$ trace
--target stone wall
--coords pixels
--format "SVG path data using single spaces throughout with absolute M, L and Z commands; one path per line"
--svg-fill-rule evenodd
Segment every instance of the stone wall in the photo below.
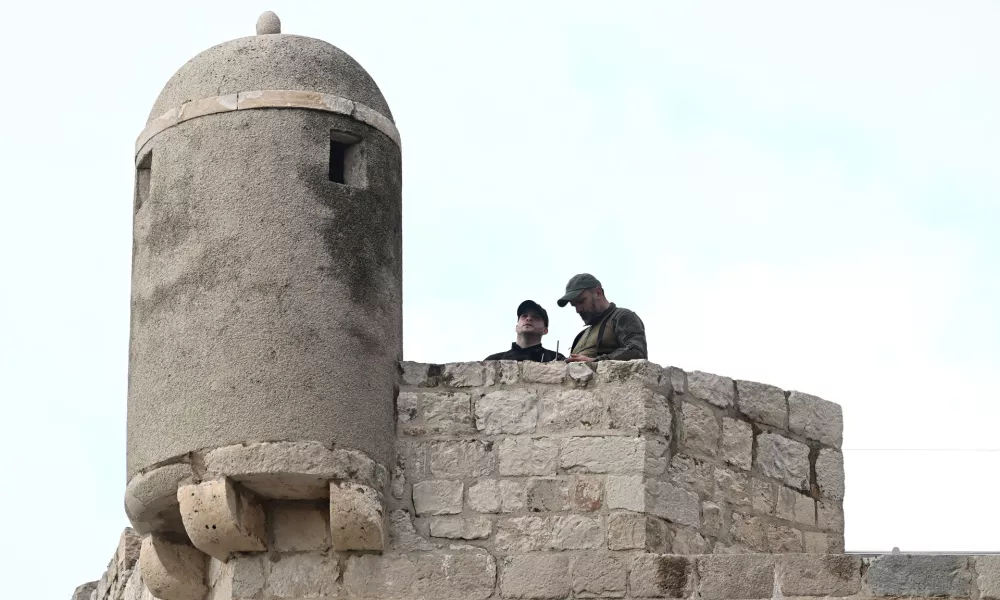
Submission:
M 397 466 L 391 487 L 392 508 L 405 511 L 422 537 L 437 541 L 458 540 L 500 555 L 543 550 L 631 550 L 683 554 L 738 552 L 843 552 L 843 475 L 841 407 L 819 398 L 758 383 L 659 366 L 646 361 L 583 364 L 502 362 L 437 365 L 406 363 L 397 404 Z

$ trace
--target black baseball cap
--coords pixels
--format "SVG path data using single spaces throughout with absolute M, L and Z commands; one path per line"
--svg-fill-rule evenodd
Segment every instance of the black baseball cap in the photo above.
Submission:
M 566 293 L 557 302 L 558 306 L 563 307 L 568 303 L 576 299 L 583 290 L 601 287 L 600 281 L 595 277 L 587 272 L 573 276 L 566 285 Z
M 517 308 L 517 316 L 519 319 L 521 315 L 528 313 L 533 313 L 541 317 L 544 323 L 545 327 L 548 327 L 549 323 L 548 315 L 544 308 L 533 300 L 524 300 Z

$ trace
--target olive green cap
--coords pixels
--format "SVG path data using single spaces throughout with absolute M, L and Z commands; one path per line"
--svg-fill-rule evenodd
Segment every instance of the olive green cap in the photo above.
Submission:
M 598 287 L 602 287 L 600 281 L 592 275 L 587 273 L 584 273 L 573 276 L 566 285 L 566 293 L 557 302 L 558 306 L 563 307 L 570 302 L 578 297 L 584 290 Z

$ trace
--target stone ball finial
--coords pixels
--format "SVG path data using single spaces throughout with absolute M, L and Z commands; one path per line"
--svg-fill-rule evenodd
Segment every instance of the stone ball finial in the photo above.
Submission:
M 257 35 L 264 35 L 281 34 L 281 23 L 279 18 L 274 12 L 268 11 L 260 15 L 256 24 L 256 31 Z

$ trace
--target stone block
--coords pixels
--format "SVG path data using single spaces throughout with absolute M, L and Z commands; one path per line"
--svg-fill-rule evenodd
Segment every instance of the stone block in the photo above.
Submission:
M 981 600 L 996 600 L 1000 599 L 1000 556 L 977 556 L 975 559 L 975 568 L 977 575 L 977 586 L 979 590 Z
M 394 510 L 389 515 L 389 544 L 394 551 L 402 553 L 416 551 L 434 551 L 438 546 L 430 542 L 416 532 L 410 513 L 404 510 Z
M 405 424 L 417 419 L 419 415 L 419 394 L 412 392 L 400 392 L 397 397 L 396 402 L 397 422 L 401 424 Z
M 400 367 L 402 372 L 401 376 L 401 380 L 404 385 L 413 386 L 425 386 L 429 385 L 428 376 L 430 364 L 407 361 L 400 361 Z
M 861 590 L 861 572 L 862 562 L 860 557 L 841 555 L 827 555 L 789 554 L 778 559 L 777 568 L 779 588 L 784 596 L 852 596 Z
M 326 511 L 315 504 L 307 503 L 297 503 L 289 505 L 277 505 L 272 510 L 269 523 L 274 543 L 274 550 L 278 552 L 313 551 L 322 551 L 330 546 Z
M 551 548 L 553 525 L 551 517 L 529 516 L 503 518 L 498 521 L 495 542 L 496 549 L 502 552 L 519 553 L 545 550 Z
M 542 407 L 539 424 L 541 430 L 553 432 L 560 432 L 574 430 L 588 430 L 601 427 L 603 423 L 604 406 L 594 393 L 586 390 L 554 390 L 546 393 L 542 398 Z
M 461 388 L 462 387 L 479 387 L 492 384 L 492 382 L 487 382 L 486 375 L 486 369 L 484 364 L 476 362 L 471 362 L 467 363 L 451 363 L 444 365 L 443 372 L 443 380 L 448 386 Z
M 522 381 L 529 383 L 554 384 L 561 384 L 567 375 L 567 363 L 560 361 L 556 361 L 544 363 L 529 361 L 522 362 Z
M 756 468 L 760 473 L 778 480 L 793 488 L 805 490 L 809 489 L 810 481 L 809 447 L 804 444 L 777 434 L 763 433 L 758 436 L 757 445 Z
M 617 598 L 624 597 L 627 583 L 626 570 L 626 559 L 615 554 L 604 552 L 587 552 L 573 557 L 570 564 L 574 598 Z
M 451 514 L 457 514 L 462 513 L 463 485 L 462 481 L 434 480 L 415 483 L 412 488 L 414 508 L 418 516 L 431 516 Z
M 843 418 L 841 406 L 814 396 L 792 390 L 788 397 L 789 415 L 789 427 L 790 431 L 838 448 L 842 445 L 843 437 Z
M 346 559 L 347 563 L 343 576 L 344 597 L 361 598 L 376 598 L 388 600 L 423 598 L 438 600 L 485 600 L 494 594 L 497 569 L 495 559 L 487 553 L 477 551 L 442 554 L 390 555 L 383 556 L 371 555 L 352 556 Z
M 256 497 L 244 490 L 237 489 L 229 478 L 206 481 L 201 483 L 184 485 L 178 488 L 177 495 L 184 527 L 193 545 L 204 553 L 224 562 L 232 552 L 266 551 L 266 535 L 263 509 Z
M 332 546 L 335 551 L 383 551 L 387 540 L 387 531 L 385 523 L 385 508 L 383 494 L 375 489 L 361 484 L 348 482 L 330 482 L 330 526 Z M 461 489 L 459 495 L 459 509 L 461 509 Z
M 568 597 L 573 586 L 573 581 L 569 571 L 569 556 L 564 554 L 536 554 L 523 556 L 509 556 L 504 559 L 500 579 L 500 593 L 503 598 L 560 599 Z
M 775 386 L 749 381 L 737 381 L 736 385 L 738 397 L 739 410 L 753 421 L 782 428 L 787 428 L 788 411 L 784 392 Z
M 812 498 L 792 489 L 783 486 L 779 486 L 777 498 L 777 505 L 776 514 L 779 518 L 801 524 L 812 525 L 816 525 L 816 513 L 815 502 Z
M 608 411 L 607 425 L 609 429 L 655 431 L 666 435 L 670 434 L 672 420 L 669 403 L 665 396 L 635 382 L 630 382 L 624 385 L 616 385 L 603 388 L 602 395 L 605 399 Z
M 636 512 L 643 512 L 645 508 L 645 486 L 642 475 L 609 475 L 606 479 L 606 504 L 609 509 L 623 509 Z
M 570 510 L 570 491 L 571 481 L 565 478 L 545 478 L 543 479 L 532 479 L 527 482 L 526 489 L 526 506 L 530 512 L 553 512 Z
M 243 600 L 256 597 L 265 586 L 264 559 L 260 556 L 237 556 L 231 558 L 226 565 L 229 570 L 230 579 L 228 583 L 233 600 Z M 221 596 L 221 600 L 230 600 L 224 596 Z
M 804 551 L 802 535 L 801 531 L 788 526 L 769 523 L 766 526 L 765 532 L 769 551 L 774 554 L 793 553 L 800 553 Z
M 740 472 L 736 472 L 726 469 L 720 467 L 715 469 L 714 478 L 715 478 L 716 496 L 720 499 L 724 500 L 735 506 L 748 508 L 752 507 L 751 488 L 750 478 L 746 473 Z
M 587 385 L 595 376 L 595 372 L 588 364 L 576 362 L 578 363 L 569 363 L 567 369 L 567 373 L 570 379 L 578 385 L 583 386 Z
M 475 420 L 476 428 L 482 433 L 487 435 L 532 433 L 537 425 L 538 415 L 538 399 L 534 392 L 523 390 L 507 390 L 491 392 L 475 401 Z
M 766 515 L 774 515 L 776 511 L 775 484 L 757 479 L 752 479 L 751 484 L 751 499 L 753 510 L 758 513 Z
M 571 510 L 586 512 L 590 512 L 599 510 L 603 507 L 604 491 L 604 482 L 602 478 L 596 477 L 577 477 L 571 489 Z
M 671 459 L 667 471 L 667 477 L 683 487 L 710 497 L 715 495 L 715 481 L 714 476 L 715 466 L 705 461 L 682 454 L 678 454 Z
M 844 514 L 842 505 L 838 502 L 826 500 L 820 500 L 816 502 L 817 525 L 822 529 L 828 532 L 844 533 Z
M 488 538 L 492 532 L 492 523 L 489 518 L 483 517 L 437 517 L 430 520 L 429 529 L 431 536 L 450 539 L 460 539 L 471 540 Z
M 682 446 L 687 449 L 702 453 L 714 457 L 718 451 L 720 432 L 720 425 L 714 412 L 704 407 L 687 402 L 681 404 L 682 416 Z
M 460 434 L 474 431 L 471 407 L 471 395 L 467 393 L 425 393 L 420 395 L 420 403 L 422 407 L 423 427 L 428 434 Z
M 831 449 L 821 449 L 816 460 L 816 481 L 821 493 L 825 496 L 837 500 L 843 500 L 845 492 L 845 479 L 843 455 L 840 451 Z
M 335 554 L 326 555 L 315 553 L 281 555 L 271 558 L 264 592 L 268 597 L 285 598 L 332 597 L 336 595 L 340 587 L 339 580 L 339 556 Z
M 177 506 L 176 490 L 182 483 L 189 483 L 194 480 L 194 472 L 190 464 L 179 463 L 162 466 L 134 476 L 127 484 L 125 494 L 125 511 L 132 525 L 139 534 L 143 534 L 170 529 L 162 515 Z
M 492 442 L 466 440 L 458 441 L 441 441 L 431 443 L 429 451 L 430 455 L 430 470 L 432 475 L 437 478 L 464 478 L 483 477 L 489 475 L 494 469 L 495 459 L 492 449 Z
M 838 552 L 830 549 L 830 540 L 828 534 L 816 532 L 803 531 L 804 551 L 811 554 L 833 554 Z
M 943 555 L 918 555 L 893 554 L 882 556 L 872 560 L 867 573 L 868 583 L 874 596 L 916 596 L 925 597 L 946 596 L 956 598 L 969 598 L 972 593 L 973 574 L 969 566 L 969 559 L 963 556 Z
M 698 593 L 703 600 L 744 600 L 772 598 L 774 581 L 775 557 L 764 554 L 739 554 L 735 555 L 712 555 L 698 557 L 696 562 L 699 582 Z
M 552 535 L 551 548 L 558 550 L 596 549 L 605 547 L 605 537 L 603 523 L 600 516 L 594 516 L 572 514 L 552 517 Z
M 724 513 L 723 506 L 715 502 L 702 502 L 702 521 L 705 532 L 710 535 L 718 537 L 722 533 Z
M 608 547 L 612 550 L 646 549 L 646 524 L 647 516 L 641 513 L 623 512 L 614 512 L 607 515 L 607 527 Z
M 560 458 L 560 466 L 570 472 L 601 473 L 641 473 L 643 469 L 645 445 L 643 438 L 639 437 L 576 437 L 563 439 Z
M 139 564 L 145 586 L 155 597 L 164 600 L 188 600 L 201 598 L 207 591 L 204 581 L 206 576 L 206 556 L 196 548 L 185 544 L 174 543 L 151 535 L 143 539 L 140 551 Z
M 507 513 L 522 509 L 525 504 L 525 485 L 523 481 L 512 480 L 482 479 L 469 485 L 467 493 L 467 504 L 471 510 L 482 513 Z
M 735 390 L 733 380 L 727 377 L 699 371 L 693 371 L 687 374 L 687 383 L 688 393 L 693 397 L 703 400 L 721 408 L 726 408 L 734 405 Z
M 619 361 L 598 361 L 596 373 L 599 381 L 606 383 L 627 382 L 636 382 L 649 387 L 655 388 L 670 383 L 663 380 L 664 369 L 655 363 L 643 359 L 641 360 Z
M 692 560 L 684 556 L 649 554 L 643 554 L 634 556 L 630 571 L 628 588 L 631 597 L 640 598 L 685 598 L 690 595 L 693 584 L 693 567 Z
M 722 458 L 729 464 L 744 470 L 750 471 L 752 458 L 753 434 L 752 428 L 747 422 L 729 418 L 723 418 L 721 449 Z
M 73 593 L 72 600 L 90 600 L 91 596 L 95 591 L 97 586 L 98 581 L 93 581 L 81 585 L 76 588 Z
M 514 476 L 535 475 L 555 475 L 558 466 L 559 440 L 553 439 L 520 437 L 504 439 L 498 444 L 499 470 L 500 475 Z
M 737 512 L 733 512 L 731 517 L 730 528 L 730 536 L 733 541 L 743 545 L 755 552 L 768 552 L 768 544 L 766 528 L 766 524 L 760 517 L 752 516 Z
M 517 361 L 498 361 L 499 371 L 499 378 L 498 380 L 500 384 L 511 385 L 518 383 L 520 381 L 521 369 L 521 363 Z
M 666 519 L 671 522 L 696 527 L 700 525 L 700 503 L 698 495 L 667 482 L 651 480 L 646 482 L 644 499 L 645 509 L 648 513 Z

